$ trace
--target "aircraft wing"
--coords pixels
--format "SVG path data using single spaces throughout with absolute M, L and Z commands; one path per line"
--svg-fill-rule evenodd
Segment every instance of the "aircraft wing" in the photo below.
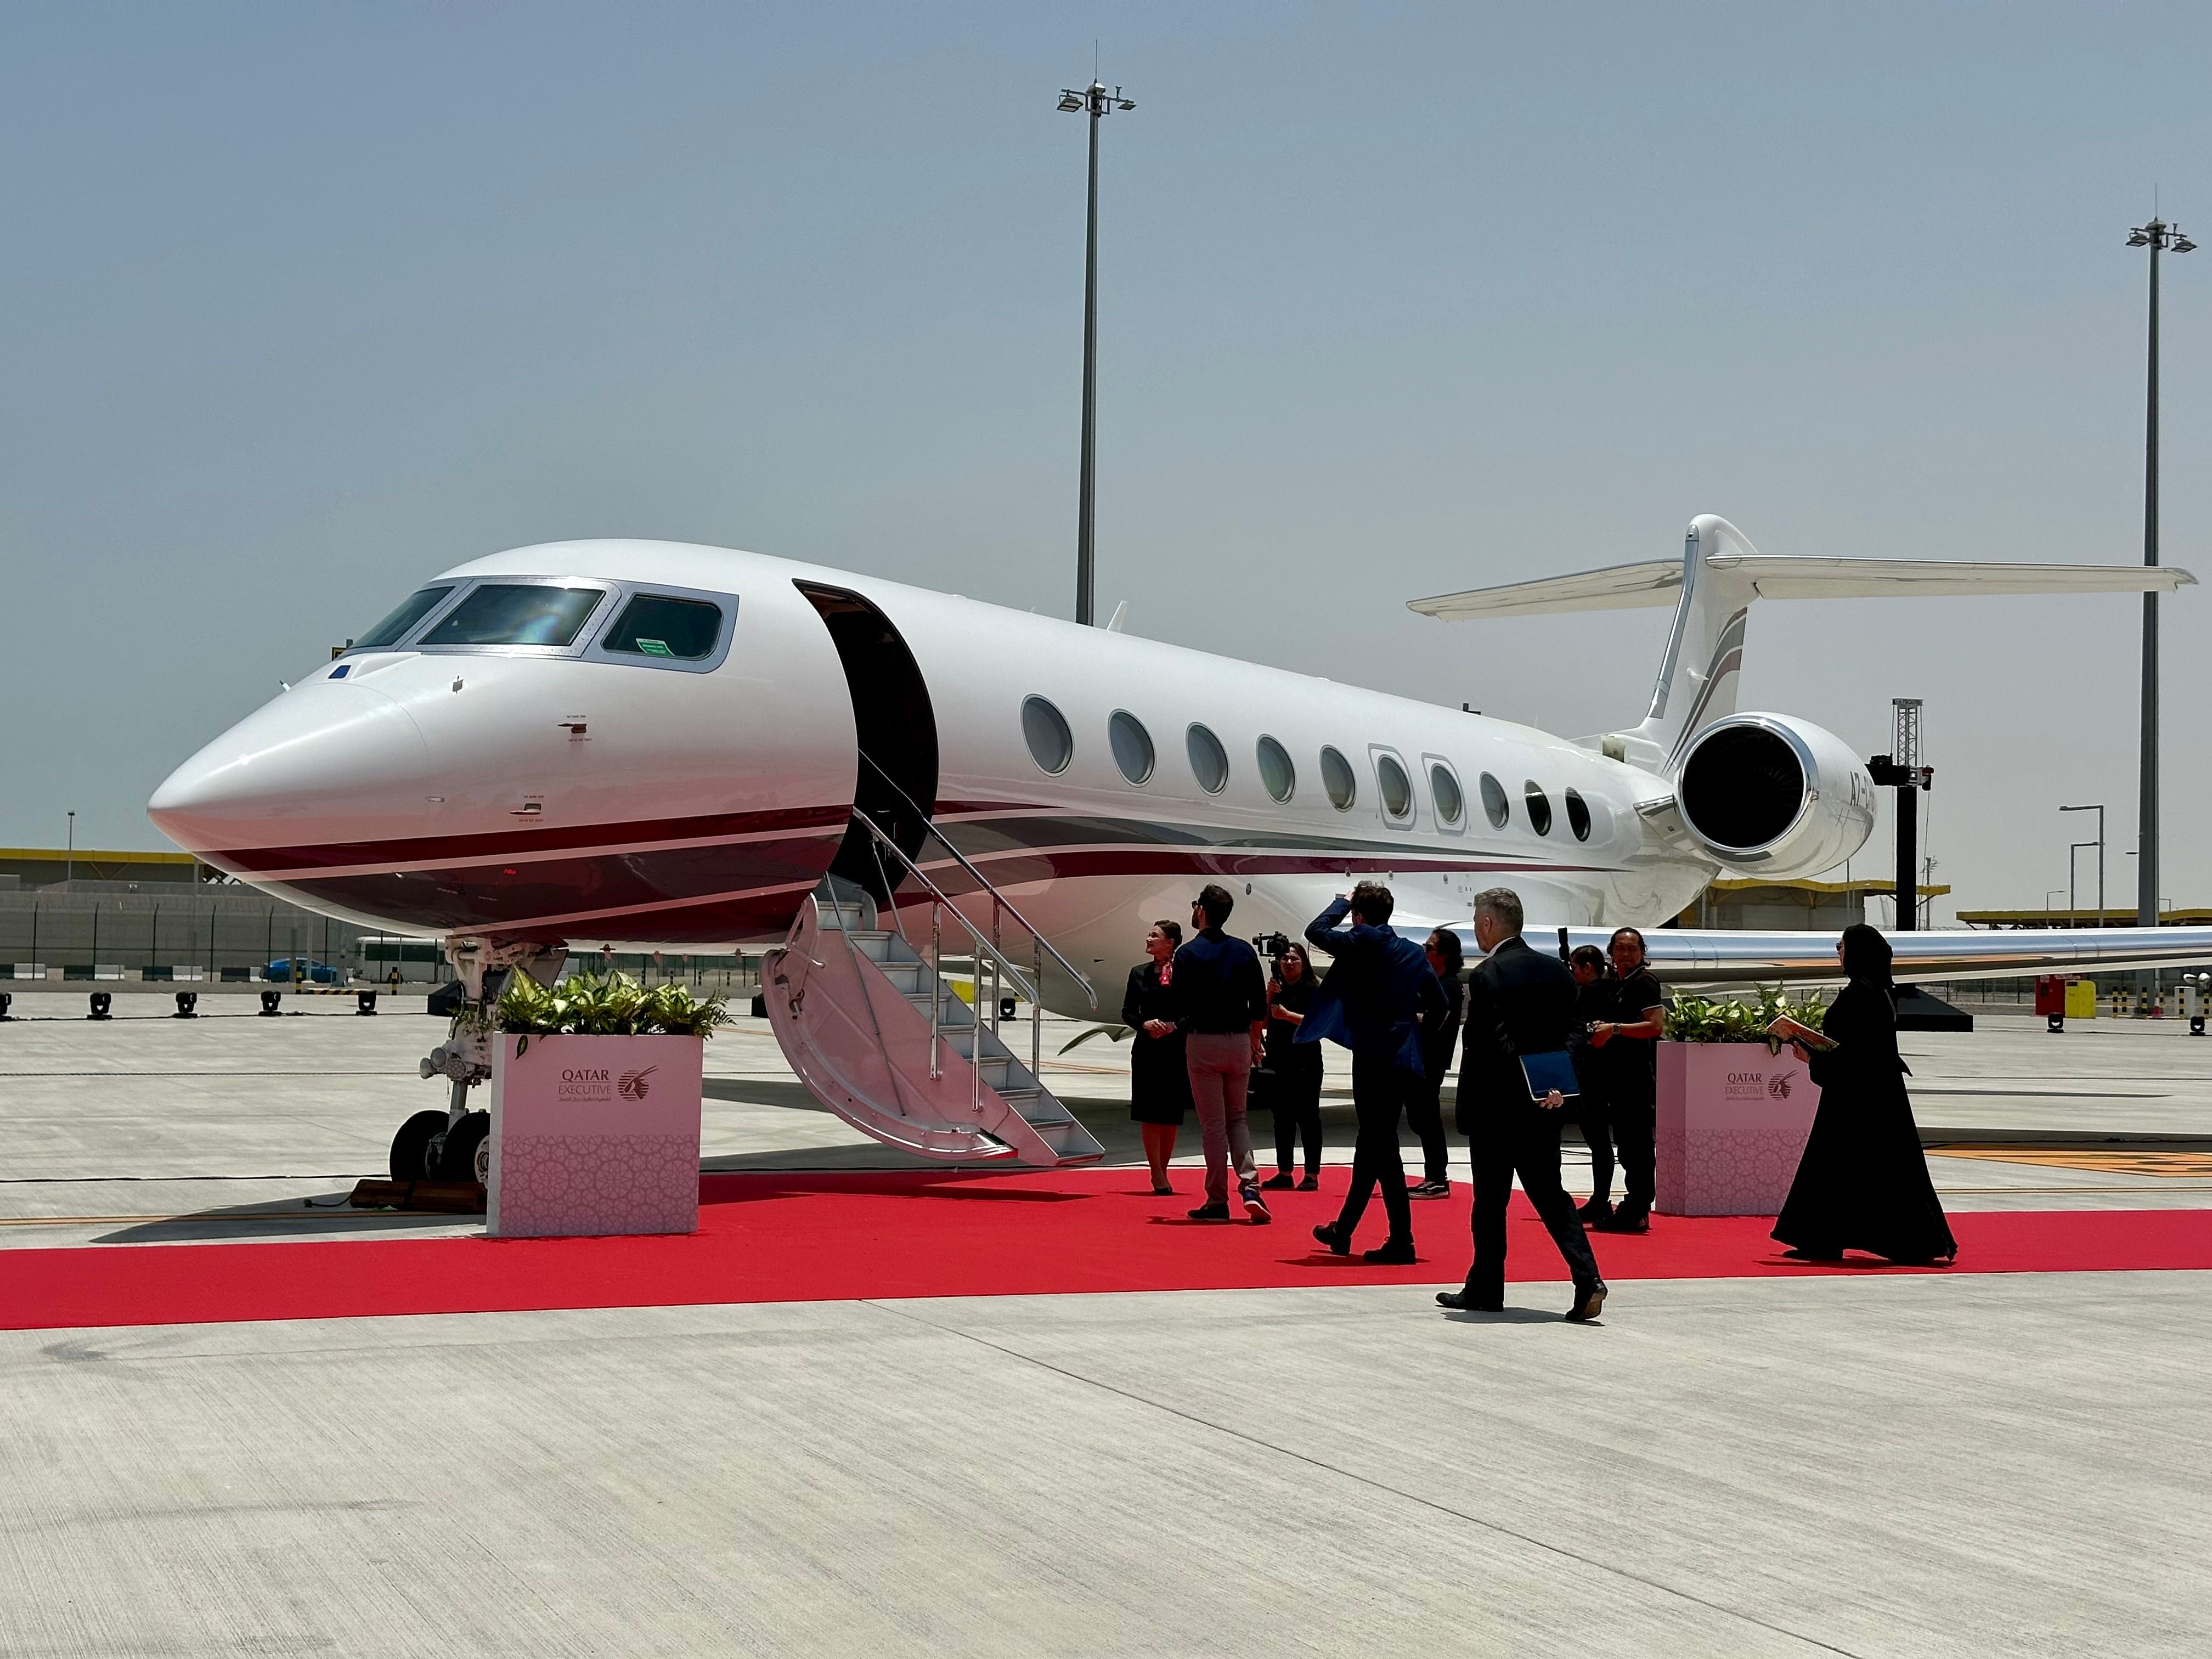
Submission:
M 1893 973 L 1898 981 L 2019 978 L 2134 969 L 2212 968 L 2212 927 L 1910 931 L 1885 933 L 1894 952 Z M 1834 953 L 1838 931 L 1771 931 L 1653 927 L 1644 930 L 1650 967 L 1669 987 L 1839 983 L 1843 977 Z M 1531 926 L 1526 937 L 1536 949 L 1556 948 L 1562 933 L 1568 946 L 1607 945 L 1612 930 L 1601 927 L 1541 928 Z M 1469 924 L 1455 924 L 1471 958 L 1479 957 Z

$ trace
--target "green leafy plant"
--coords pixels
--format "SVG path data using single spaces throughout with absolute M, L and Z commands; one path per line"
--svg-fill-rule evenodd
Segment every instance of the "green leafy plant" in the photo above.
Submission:
M 494 1029 L 528 1039 L 531 1036 L 561 1034 L 605 1035 L 669 1035 L 708 1037 L 728 1018 L 722 994 L 698 999 L 684 985 L 670 981 L 647 990 L 625 974 L 576 974 L 549 989 L 523 974 L 512 975 L 494 1012 Z
M 1816 1030 L 1822 1028 L 1826 1006 L 1817 994 L 1802 1000 L 1792 1000 L 1780 987 L 1759 988 L 1750 999 L 1679 996 L 1666 1014 L 1665 1036 L 1670 1041 L 1698 1043 L 1760 1042 L 1777 1054 L 1784 1045 L 1766 1030 L 1777 1018 L 1786 1015 Z

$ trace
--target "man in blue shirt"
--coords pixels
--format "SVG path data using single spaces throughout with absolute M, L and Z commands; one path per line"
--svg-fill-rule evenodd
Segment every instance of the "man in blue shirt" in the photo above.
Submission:
M 1193 1100 L 1200 1125 L 1206 1169 L 1205 1204 L 1188 1212 L 1191 1219 L 1227 1221 L 1228 1169 L 1233 1158 L 1243 1207 L 1253 1223 L 1266 1224 L 1272 1218 L 1260 1192 L 1247 1113 L 1249 1073 L 1261 1060 L 1267 1012 L 1266 980 L 1252 945 L 1222 931 L 1235 902 L 1224 887 L 1208 884 L 1192 902 L 1193 937 L 1178 949 L 1173 959 L 1172 989 L 1176 994 Z
M 1380 1184 L 1390 1230 L 1383 1245 L 1364 1252 L 1366 1261 L 1400 1265 L 1417 1261 L 1398 1132 L 1401 1115 L 1425 1071 L 1420 1021 L 1446 1012 L 1446 996 L 1421 945 L 1398 936 L 1389 924 L 1395 904 L 1389 887 L 1363 881 L 1347 896 L 1341 895 L 1305 929 L 1306 941 L 1335 958 L 1298 1033 L 1300 1042 L 1329 1037 L 1353 1050 L 1353 1099 L 1358 1125 L 1351 1185 L 1337 1221 L 1315 1227 L 1314 1237 L 1336 1255 L 1349 1255 L 1353 1232 L 1376 1187 Z

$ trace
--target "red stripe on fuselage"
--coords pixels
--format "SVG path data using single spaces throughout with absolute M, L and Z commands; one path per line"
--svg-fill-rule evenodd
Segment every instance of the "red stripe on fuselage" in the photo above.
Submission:
M 840 804 L 796 808 L 582 825 L 562 825 L 442 836 L 289 847 L 210 850 L 198 854 L 207 862 L 240 874 L 275 875 L 280 872 L 386 866 L 427 868 L 470 861 L 570 850 L 613 854 L 657 843 L 733 838 L 844 825 L 851 809 Z

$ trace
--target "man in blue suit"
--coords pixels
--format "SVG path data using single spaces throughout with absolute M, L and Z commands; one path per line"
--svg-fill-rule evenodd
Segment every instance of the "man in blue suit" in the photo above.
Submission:
M 1305 929 L 1306 942 L 1335 958 L 1299 1031 L 1298 1042 L 1330 1038 L 1353 1050 L 1353 1097 L 1358 1126 L 1351 1186 L 1337 1221 L 1314 1228 L 1315 1237 L 1336 1255 L 1348 1255 L 1355 1229 L 1376 1187 L 1380 1184 L 1390 1231 L 1383 1245 L 1363 1253 L 1370 1263 L 1403 1264 L 1417 1261 L 1398 1128 L 1402 1110 L 1424 1072 L 1420 1020 L 1424 1014 L 1443 1014 L 1447 1004 L 1443 988 L 1420 944 L 1399 937 L 1389 924 L 1395 902 L 1388 887 L 1365 881 L 1336 900 Z

